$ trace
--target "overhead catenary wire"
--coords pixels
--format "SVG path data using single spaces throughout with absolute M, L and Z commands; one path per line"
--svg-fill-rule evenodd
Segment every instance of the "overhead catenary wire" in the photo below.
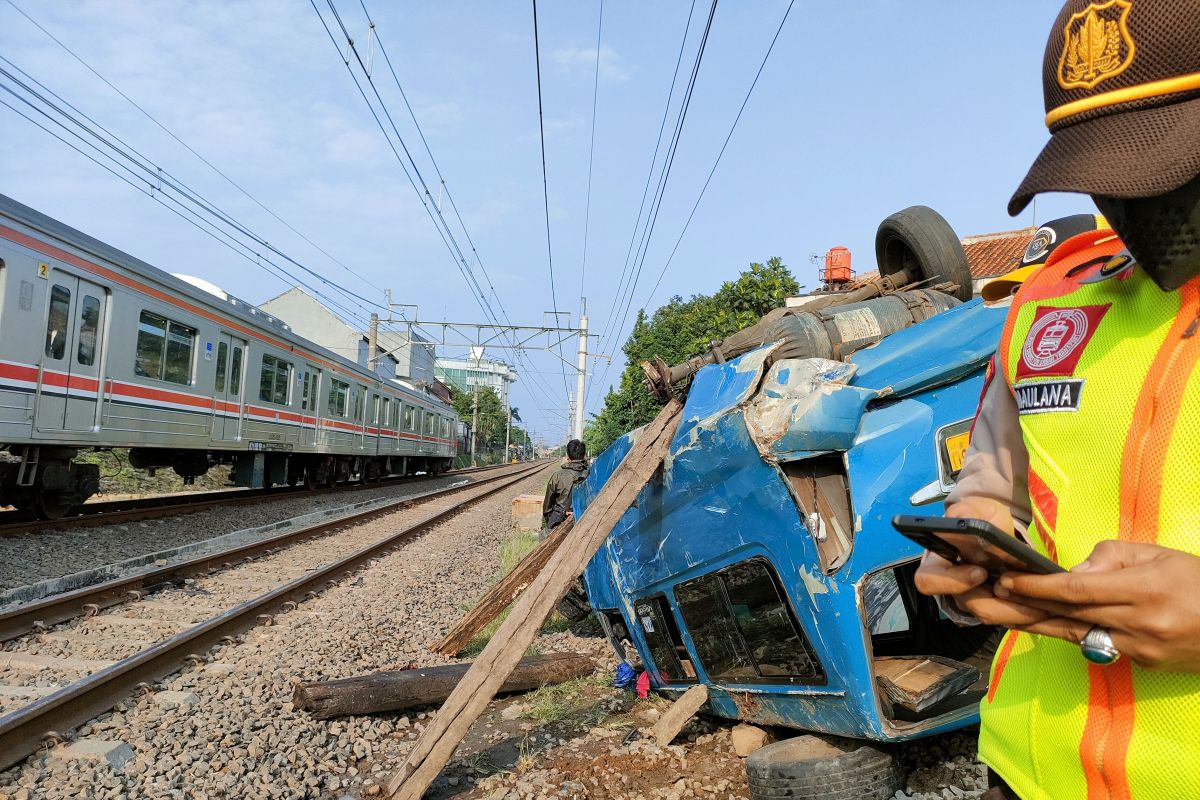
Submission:
M 580 273 L 580 295 L 582 308 L 582 299 L 586 294 L 585 290 L 591 198 L 595 143 L 595 139 L 602 32 L 603 28 L 604 0 L 599 0 L 599 8 L 594 69 L 593 98 L 589 152 L 585 212 L 585 221 L 583 237 L 583 248 Z
M 673 164 L 692 98 L 715 15 L 718 0 L 712 0 L 704 31 L 701 38 L 687 86 L 680 107 L 670 144 L 661 169 L 658 183 L 648 216 L 635 257 L 636 267 L 631 273 L 621 315 L 621 322 L 612 329 L 613 336 L 618 336 L 623 331 L 647 254 Z M 605 368 L 600 383 L 606 379 L 611 366 L 611 361 Z
M 505 324 L 512 326 L 511 320 L 464 220 L 410 101 L 386 47 L 381 34 L 364 0 L 358 2 L 366 17 L 378 49 L 402 99 L 440 184 L 440 188 L 451 208 L 487 285 L 492 298 L 496 303 Z M 530 363 L 522 350 L 516 349 L 516 359 L 525 364 Z M 542 386 L 534 385 L 545 394 L 548 388 L 542 381 Z
M 679 235 L 652 288 L 642 306 L 648 307 L 659 287 L 663 277 L 673 260 L 728 146 L 782 31 L 794 4 L 795 0 L 790 1 L 745 96 L 703 185 Z
M 108 155 L 115 163 L 128 162 L 131 174 L 162 195 L 170 191 L 253 243 L 317 279 L 320 283 L 343 294 L 362 311 L 369 314 L 364 306 L 380 307 L 377 303 L 337 285 L 276 247 L 196 192 L 152 160 L 109 131 L 5 57 L 0 55 L 0 60 L 29 80 L 29 84 L 4 67 L 0 67 L 0 74 L 22 91 L 3 84 L 0 88 L 100 152 L 111 151 Z M 330 300 L 321 290 L 291 272 L 288 268 L 274 262 L 266 254 L 256 253 L 259 259 L 270 264 L 283 275 L 285 284 L 302 286 L 323 299 Z M 365 316 L 350 310 L 343 303 L 331 303 L 357 321 L 365 320 Z M 54 104 L 48 95 L 59 101 L 62 105 Z M 45 90 L 44 95 L 31 84 Z M 66 107 L 80 116 L 69 113 Z M 85 124 L 80 117 L 93 124 Z
M 330 12 L 342 32 L 349 51 L 347 56 L 343 56 L 340 44 L 314 0 L 309 1 L 316 14 L 373 118 L 434 225 L 472 293 L 488 320 L 499 327 L 499 321 L 473 273 L 442 212 L 433 203 L 427 184 L 409 150 L 356 45 L 332 0 L 327 0 Z M 350 63 L 350 53 L 363 73 L 379 107 L 378 112 Z M 388 131 L 389 126 L 400 145 L 399 150 Z M 419 180 L 424 192 L 417 184 Z M 383 124 L 386 117 L 388 125 Z
M 553 262 L 546 155 L 542 83 L 540 65 L 540 47 L 537 8 L 537 0 L 532 0 L 535 61 L 538 103 L 539 134 L 543 183 L 544 212 L 550 289 L 553 313 L 557 324 L 559 314 L 558 310 Z M 558 349 L 564 392 L 569 397 L 570 391 L 566 375 L 565 362 L 560 344 Z
M 16 11 L 92 74 L 124 99 L 146 118 L 242 194 L 304 241 L 344 270 L 370 287 L 375 288 L 375 283 L 330 253 L 299 230 L 256 197 L 240 184 L 184 140 L 67 45 L 12 0 L 6 0 Z

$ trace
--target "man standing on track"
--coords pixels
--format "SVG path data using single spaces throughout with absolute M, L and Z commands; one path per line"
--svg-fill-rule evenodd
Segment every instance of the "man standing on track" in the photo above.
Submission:
M 1010 213 L 1018 214 L 1038 191 L 1072 191 L 1090 194 L 1121 240 L 1094 231 L 1062 242 L 1045 267 L 1022 286 L 1013 301 L 997 355 L 1000 377 L 985 388 L 967 461 L 946 509 L 950 516 L 982 518 L 1013 534 L 1015 526 L 1035 548 L 1072 571 L 1051 577 L 1008 573 L 992 585 L 982 569 L 928 556 L 916 576 L 921 592 L 952 597 L 958 608 L 982 621 L 1009 628 L 995 659 L 981 713 L 980 756 L 994 772 L 990 797 L 1056 800 L 1140 800 L 1200 797 L 1200 451 L 1200 69 L 1200 0 L 1069 0 L 1052 28 L 1044 62 L 1045 101 L 1051 138 L 1010 203 Z

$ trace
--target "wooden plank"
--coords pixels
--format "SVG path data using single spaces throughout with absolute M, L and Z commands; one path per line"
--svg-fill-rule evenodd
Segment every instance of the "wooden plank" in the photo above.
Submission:
M 505 621 L 419 738 L 400 769 L 387 784 L 388 796 L 400 800 L 419 800 L 453 755 L 455 750 L 537 635 L 551 610 L 661 465 L 680 420 L 682 407 L 678 400 L 670 400 L 655 419 L 641 431 L 633 446 L 547 564 L 512 609 Z
M 467 615 L 462 618 L 443 638 L 431 647 L 433 651 L 449 656 L 455 656 L 481 631 L 519 596 L 545 566 L 573 526 L 573 519 L 569 518 L 558 526 L 512 570 L 480 599 Z
M 677 736 L 686 724 L 708 700 L 708 691 L 706 685 L 698 684 L 685 691 L 660 718 L 649 731 L 649 735 L 661 746 L 666 747 Z
M 301 684 L 294 689 L 293 705 L 319 719 L 345 715 L 374 713 L 442 703 L 472 666 L 469 662 L 420 669 L 388 671 L 336 680 Z M 524 658 L 498 690 L 502 693 L 525 691 L 592 674 L 596 668 L 595 662 L 585 656 L 569 653 L 552 653 Z

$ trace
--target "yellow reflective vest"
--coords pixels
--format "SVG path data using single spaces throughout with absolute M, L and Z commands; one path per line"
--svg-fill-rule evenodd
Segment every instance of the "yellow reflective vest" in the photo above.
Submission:
M 1200 324 L 1200 277 L 1174 292 L 1164 292 L 1137 266 L 1118 269 L 1121 244 L 1108 231 L 1080 234 L 1058 246 L 1047 266 L 1024 284 L 1013 301 L 998 352 L 1001 370 L 1017 402 L 1021 431 L 1029 456 L 1029 492 L 1034 515 L 1029 539 L 1047 556 L 1068 568 L 1086 559 L 1099 540 L 1112 539 L 1152 543 L 1200 555 Z M 1124 657 L 1108 667 L 1088 663 L 1077 645 L 1053 638 L 1009 631 L 997 651 L 981 713 L 980 756 L 1025 800 L 1164 800 L 1200 798 L 1200 674 L 1146 672 Z M 1196 586 L 1183 588 L 1199 602 Z

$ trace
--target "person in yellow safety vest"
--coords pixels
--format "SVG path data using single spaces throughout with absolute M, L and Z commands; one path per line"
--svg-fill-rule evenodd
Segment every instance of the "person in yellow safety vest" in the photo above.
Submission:
M 1017 215 L 1039 191 L 1088 193 L 1121 239 L 1096 230 L 1061 243 L 1044 268 L 1025 281 L 1013 299 L 998 351 L 998 379 L 985 387 L 964 469 L 946 505 L 949 516 L 982 518 L 1026 541 L 1070 572 L 1045 577 L 1007 572 L 992 583 L 982 569 L 927 555 L 916 575 L 918 588 L 976 620 L 1009 628 L 996 654 L 981 711 L 980 756 L 992 772 L 988 797 L 1030 800 L 1163 800 L 1200 798 L 1200 410 L 1200 29 L 1200 0 L 1069 0 L 1052 27 L 1044 61 L 1045 100 L 1050 139 L 1008 206 Z

